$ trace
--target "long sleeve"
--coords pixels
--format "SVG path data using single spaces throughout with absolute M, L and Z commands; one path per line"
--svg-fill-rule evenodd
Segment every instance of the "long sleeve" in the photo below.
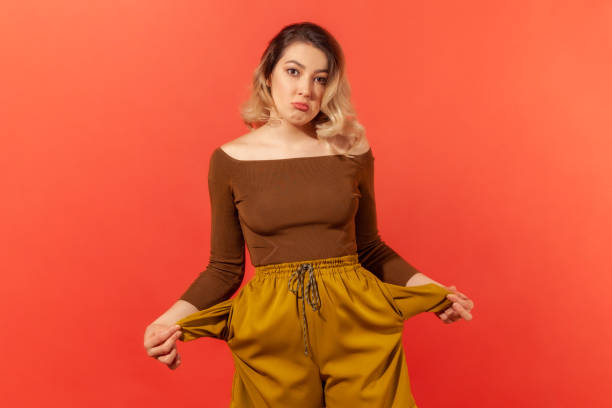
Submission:
M 194 305 L 198 310 L 202 310 L 231 297 L 239 287 L 244 277 L 245 267 L 245 243 L 233 196 L 231 173 L 232 168 L 230 163 L 221 156 L 219 151 L 215 149 L 210 159 L 208 178 L 208 183 L 211 211 L 210 254 L 208 266 L 192 283 L 180 298 Z
M 375 274 L 382 281 L 402 286 L 415 274 L 420 272 L 400 256 L 382 240 L 378 232 L 374 185 L 374 157 L 372 156 L 363 162 L 359 183 L 359 189 L 361 194 L 358 211 L 355 217 L 358 258 L 363 267 Z

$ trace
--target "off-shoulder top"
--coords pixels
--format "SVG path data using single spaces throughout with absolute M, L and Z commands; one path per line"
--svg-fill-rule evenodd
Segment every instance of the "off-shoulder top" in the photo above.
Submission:
M 364 153 L 348 157 L 341 154 L 264 160 L 238 160 L 217 147 L 210 156 L 208 175 L 208 185 L 211 209 L 210 255 L 207 267 L 195 279 L 180 298 L 202 310 L 231 297 L 241 285 L 245 269 L 245 242 L 254 266 L 357 254 L 359 263 L 385 282 L 404 286 L 408 279 L 418 271 L 384 242 L 378 233 L 374 188 L 374 158 L 371 147 Z

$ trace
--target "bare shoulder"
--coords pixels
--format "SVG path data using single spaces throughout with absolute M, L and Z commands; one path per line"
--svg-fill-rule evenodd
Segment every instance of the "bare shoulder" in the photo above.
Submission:
M 253 130 L 234 139 L 221 145 L 220 147 L 225 153 L 234 158 L 240 160 L 247 160 L 250 158 L 248 153 L 252 152 L 252 147 L 254 146 L 257 139 L 257 130 Z

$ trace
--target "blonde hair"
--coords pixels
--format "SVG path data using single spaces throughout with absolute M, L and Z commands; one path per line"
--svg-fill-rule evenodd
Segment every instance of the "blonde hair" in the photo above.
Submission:
M 348 157 L 354 156 L 347 153 L 361 138 L 365 133 L 365 128 L 357 121 L 355 111 L 350 99 L 351 93 L 350 86 L 345 74 L 345 59 L 341 47 L 334 37 L 325 29 L 313 23 L 303 22 L 286 26 L 271 40 L 254 72 L 249 99 L 241 105 L 240 112 L 243 121 L 250 130 L 257 128 L 269 121 L 274 104 L 270 90 L 266 83 L 278 61 L 287 47 L 295 42 L 305 42 L 323 51 L 327 56 L 329 72 L 324 93 L 321 102 L 320 111 L 312 121 L 318 137 L 329 142 L 333 138 L 339 135 L 346 140 L 348 146 L 342 154 Z M 330 143 L 334 149 L 338 147 Z

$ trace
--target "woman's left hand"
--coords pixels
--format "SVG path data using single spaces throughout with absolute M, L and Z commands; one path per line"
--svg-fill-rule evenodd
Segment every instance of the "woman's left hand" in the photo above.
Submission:
M 454 322 L 462 318 L 468 321 L 472 319 L 472 316 L 470 312 L 474 306 L 474 302 L 461 292 L 457 291 L 455 286 L 446 287 L 453 292 L 446 297 L 453 302 L 451 306 L 444 310 L 436 313 L 436 314 L 444 323 L 449 324 Z

